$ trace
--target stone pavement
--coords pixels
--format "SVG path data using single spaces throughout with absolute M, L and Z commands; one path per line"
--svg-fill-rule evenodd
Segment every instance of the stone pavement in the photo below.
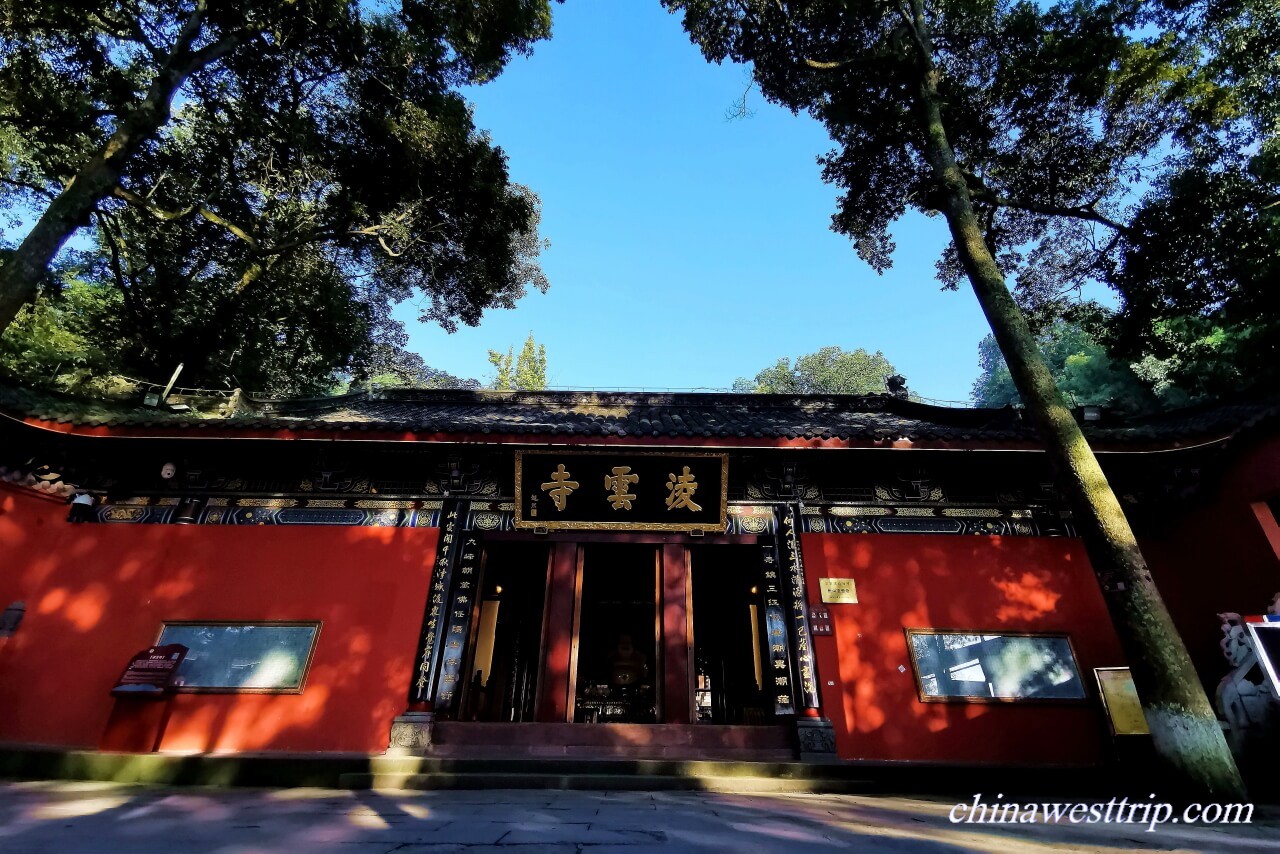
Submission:
M 160 788 L 97 783 L 0 783 L 0 852 L 238 852 L 287 851 L 397 852 L 508 849 L 562 851 L 730 850 L 734 852 L 857 849 L 875 851 L 992 851 L 1169 849 L 1188 850 L 1280 850 L 1280 809 L 1257 807 L 1252 825 L 1216 826 L 1165 825 L 1148 834 L 1141 825 L 1023 825 L 1017 828 L 950 824 L 947 816 L 953 802 L 949 799 L 869 795 L 739 795 L 683 792 L 453 791 L 391 793 L 308 789 L 283 790 Z

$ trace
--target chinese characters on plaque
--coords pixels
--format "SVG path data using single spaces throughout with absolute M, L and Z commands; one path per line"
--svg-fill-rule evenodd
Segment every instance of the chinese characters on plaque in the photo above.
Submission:
M 572 493 L 579 488 L 579 482 L 569 479 L 573 476 L 566 470 L 564 464 L 560 464 L 550 476 L 551 481 L 542 484 L 541 489 L 551 495 L 556 511 L 565 511 L 568 500 Z
M 685 466 L 681 475 L 669 474 L 666 488 L 671 494 L 664 500 L 669 510 L 682 509 L 688 509 L 694 512 L 700 511 L 702 507 L 692 502 L 692 496 L 697 489 L 696 476 L 691 474 L 689 466 Z
M 847 578 L 819 578 L 819 587 L 822 602 L 832 604 L 858 604 L 855 579 Z
M 432 670 L 433 655 L 439 643 L 440 630 L 444 621 L 444 605 L 445 591 L 451 584 L 453 561 L 461 544 L 462 527 L 459 512 L 462 505 L 453 505 L 446 514 L 442 512 L 441 527 L 442 534 L 436 563 L 433 568 L 431 594 L 424 622 L 424 633 L 421 644 L 421 654 L 413 694 L 416 700 L 425 700 L 429 698 Z
M 708 453 L 665 454 L 636 452 L 523 451 L 516 454 L 517 528 L 706 531 L 723 531 L 726 526 L 727 455 Z
M 832 636 L 833 632 L 831 619 L 829 609 L 824 605 L 819 605 L 811 604 L 809 609 L 811 636 Z

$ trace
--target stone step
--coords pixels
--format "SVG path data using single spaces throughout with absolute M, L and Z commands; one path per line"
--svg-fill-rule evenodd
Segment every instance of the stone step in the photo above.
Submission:
M 461 773 L 442 772 L 422 774 L 398 773 L 361 773 L 340 775 L 340 787 L 386 791 L 404 790 L 477 789 L 563 789 L 609 791 L 700 791 L 743 794 L 790 794 L 814 792 L 835 793 L 853 793 L 872 790 L 872 782 L 853 779 L 795 779 L 760 776 L 694 776 L 588 773 Z
M 174 785 L 331 788 L 337 786 L 500 788 L 527 786 L 638 790 L 657 788 L 718 791 L 929 792 L 968 799 L 975 792 L 1015 791 L 1078 800 L 1083 796 L 1145 798 L 1150 789 L 1150 772 L 1144 765 L 1132 768 L 954 765 L 902 762 L 750 762 L 649 759 L 512 758 L 468 759 L 358 753 L 330 754 L 265 753 L 183 755 L 115 753 L 17 745 L 0 745 L 0 777 L 19 779 L 55 779 Z
M 665 777 L 766 777 L 776 779 L 805 779 L 858 773 L 837 764 L 825 765 L 796 762 L 792 760 L 759 762 L 727 760 L 702 760 L 556 757 L 542 758 L 508 756 L 489 758 L 449 758 L 430 755 L 388 755 L 371 758 L 368 769 L 360 769 L 372 775 L 562 775 Z
M 529 745 L 439 744 L 435 744 L 424 754 L 433 757 L 457 759 L 478 759 L 520 757 L 536 758 L 629 759 L 664 759 L 700 761 L 788 762 L 796 758 L 792 749 L 715 748 L 695 747 L 684 745 L 557 745 L 553 744 Z
M 686 747 L 706 749 L 793 750 L 794 728 L 786 725 L 736 726 L 657 724 L 490 723 L 439 721 L 434 725 L 433 740 L 436 745 L 530 746 L 663 747 Z

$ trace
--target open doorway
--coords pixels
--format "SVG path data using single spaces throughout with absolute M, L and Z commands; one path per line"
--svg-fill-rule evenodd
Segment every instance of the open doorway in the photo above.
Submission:
M 772 677 L 762 669 L 769 664 L 762 645 L 765 634 L 760 592 L 763 584 L 759 550 L 753 546 L 717 545 L 691 548 L 694 651 L 694 699 L 697 722 L 720 724 L 755 724 L 772 723 L 772 707 L 767 701 L 764 680 Z
M 576 668 L 574 721 L 581 723 L 652 723 L 657 721 L 658 646 L 658 589 L 660 578 L 658 550 L 655 546 L 627 544 L 594 544 L 584 546 L 575 652 Z
M 480 595 L 469 671 L 471 675 L 459 719 L 496 722 L 525 722 L 534 720 L 543 628 L 543 613 L 550 554 L 547 545 L 514 542 L 486 544 L 479 585 Z

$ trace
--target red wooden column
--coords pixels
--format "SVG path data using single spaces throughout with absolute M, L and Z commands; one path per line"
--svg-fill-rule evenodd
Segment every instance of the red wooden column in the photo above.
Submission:
M 547 600 L 547 623 L 537 720 L 541 722 L 563 722 L 568 721 L 572 655 L 576 604 L 578 590 L 578 544 L 569 542 L 561 542 L 554 545 Z
M 691 682 L 692 628 L 689 602 L 690 598 L 688 549 L 683 544 L 663 544 L 661 562 L 663 687 L 662 722 L 670 724 L 687 724 L 692 722 L 692 686 Z

